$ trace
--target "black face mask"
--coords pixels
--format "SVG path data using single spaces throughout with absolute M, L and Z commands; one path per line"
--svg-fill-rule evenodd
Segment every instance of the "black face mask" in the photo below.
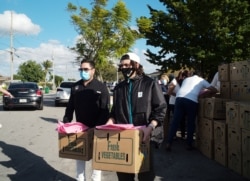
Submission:
M 128 79 L 134 72 L 134 68 L 123 68 L 119 70 L 122 72 L 122 73 L 125 79 Z

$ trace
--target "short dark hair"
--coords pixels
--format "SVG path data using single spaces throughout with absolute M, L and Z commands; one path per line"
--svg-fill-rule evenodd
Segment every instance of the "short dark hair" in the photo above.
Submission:
M 91 60 L 85 59 L 84 58 L 81 62 L 81 64 L 85 63 L 89 63 L 91 68 L 95 68 L 95 62 Z
M 130 59 L 129 55 L 126 54 L 122 56 L 120 60 L 120 61 L 128 59 Z

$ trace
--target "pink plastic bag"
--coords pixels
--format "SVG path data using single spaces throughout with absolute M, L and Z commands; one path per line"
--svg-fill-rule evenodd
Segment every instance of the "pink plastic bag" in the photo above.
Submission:
M 132 124 L 108 124 L 106 125 L 96 126 L 96 129 L 105 130 L 131 130 L 140 129 L 146 126 L 135 126 Z
M 79 122 L 64 123 L 60 121 L 58 121 L 57 127 L 56 131 L 57 129 L 58 133 L 76 133 L 83 132 L 89 128 L 90 127 L 88 127 L 85 125 Z

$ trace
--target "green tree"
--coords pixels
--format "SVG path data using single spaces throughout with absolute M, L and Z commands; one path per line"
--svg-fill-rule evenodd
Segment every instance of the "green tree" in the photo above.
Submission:
M 63 81 L 63 77 L 56 75 L 55 76 L 55 86 L 58 87 L 61 83 Z
M 18 69 L 17 76 L 23 81 L 40 82 L 42 79 L 43 81 L 44 74 L 41 65 L 36 63 L 36 61 L 30 60 L 28 60 L 28 61 L 21 64 Z
M 21 77 L 19 75 L 15 74 L 13 76 L 14 81 L 15 80 L 21 80 Z
M 139 35 L 137 31 L 133 30 L 129 27 L 129 23 L 131 19 L 131 15 L 126 7 L 124 2 L 120 0 L 109 10 L 105 9 L 107 5 L 108 0 L 94 0 L 92 4 L 92 12 L 86 8 L 82 7 L 78 7 L 72 4 L 73 3 L 69 3 L 67 8 L 71 15 L 71 19 L 75 27 L 81 38 L 77 42 L 74 48 L 70 48 L 79 54 L 78 55 L 77 60 L 78 64 L 81 59 L 86 58 L 95 61 L 96 64 L 97 76 L 101 71 L 112 58 L 118 57 L 122 54 L 128 51 L 130 47 L 134 44 Z
M 113 81 L 117 79 L 117 68 L 114 66 L 112 61 L 107 61 L 109 62 L 104 63 L 101 70 L 100 71 L 101 76 L 102 74 L 103 80 L 108 81 Z
M 163 71 L 170 69 L 177 70 L 183 68 L 193 68 L 198 69 L 206 74 L 217 71 L 218 65 L 223 62 L 226 63 L 248 59 L 250 56 L 250 18 L 249 9 L 250 11 L 249 1 L 245 0 L 208 0 L 189 0 L 185 1 L 169 0 L 158 0 L 166 7 L 166 11 L 153 9 L 152 7 L 148 6 L 151 14 L 151 18 L 143 17 L 137 18 L 137 23 L 140 33 L 143 34 L 147 41 L 147 45 L 150 45 L 159 48 L 159 52 L 153 52 L 148 49 L 146 54 L 148 57 L 148 61 L 154 64 L 162 66 Z

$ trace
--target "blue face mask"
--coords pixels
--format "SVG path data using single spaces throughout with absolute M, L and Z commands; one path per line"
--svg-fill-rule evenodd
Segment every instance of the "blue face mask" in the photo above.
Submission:
M 80 71 L 80 75 L 81 79 L 85 81 L 90 79 L 90 74 L 88 72 L 84 71 Z
M 160 81 L 163 83 L 161 84 L 166 85 L 167 83 L 168 82 L 164 79 Z

